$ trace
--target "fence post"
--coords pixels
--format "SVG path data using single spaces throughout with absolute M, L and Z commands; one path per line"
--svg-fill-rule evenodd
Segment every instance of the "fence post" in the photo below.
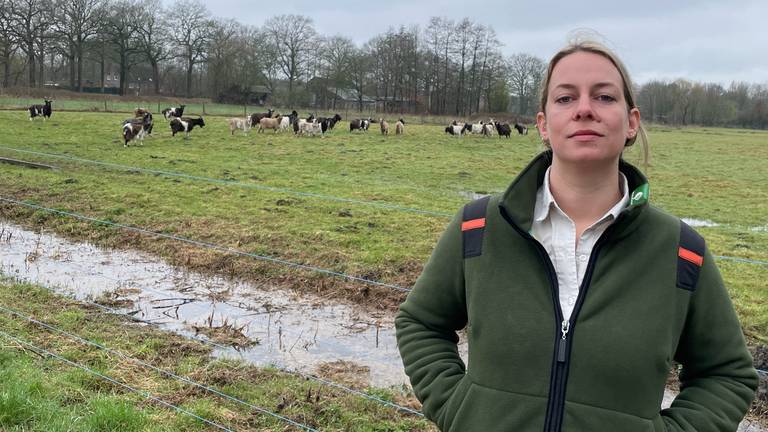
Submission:
M 202 103 L 202 114 L 205 115 L 206 115 L 205 104 L 206 103 Z
M 107 112 L 107 101 L 105 98 L 104 103 L 104 112 Z

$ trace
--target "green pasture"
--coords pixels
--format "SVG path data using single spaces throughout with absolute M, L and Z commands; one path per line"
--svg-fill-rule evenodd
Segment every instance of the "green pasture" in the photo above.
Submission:
M 55 112 L 52 120 L 30 122 L 25 111 L 0 111 L 3 138 L 0 156 L 54 165 L 56 170 L 41 170 L 12 165 L 0 165 L 0 196 L 96 218 L 167 233 L 409 287 L 414 282 L 450 216 L 419 213 L 416 209 L 452 215 L 475 193 L 502 192 L 518 172 L 542 149 L 536 132 L 506 139 L 471 136 L 457 138 L 443 134 L 444 125 L 407 123 L 405 136 L 381 136 L 375 123 L 367 133 L 349 133 L 347 117 L 327 137 L 295 137 L 289 133 L 229 133 L 225 117 L 205 116 L 206 128 L 193 130 L 189 140 L 171 136 L 167 124 L 158 115 L 152 137 L 145 140 L 144 146 L 123 147 L 120 132 L 125 113 L 79 112 Z M 678 216 L 715 222 L 719 226 L 698 228 L 716 255 L 768 262 L 768 196 L 763 165 L 768 158 L 768 132 L 747 130 L 651 127 L 652 163 L 644 169 L 651 182 L 651 203 Z M 119 247 L 138 247 L 158 254 L 175 263 L 273 284 L 281 284 L 394 308 L 404 296 L 396 291 L 323 277 L 245 258 L 235 258 L 212 251 L 93 224 L 9 204 L 1 204 L 0 216 L 29 225 L 40 225 L 69 236 Z M 720 266 L 750 340 L 768 342 L 768 289 L 764 282 L 768 266 L 722 260 Z M 11 148 L 234 182 L 238 185 L 155 174 L 15 151 Z M 405 207 L 400 209 L 334 200 L 329 197 Z M 625 155 L 631 163 L 640 160 L 636 149 Z M 282 188 L 289 191 L 267 191 L 256 187 Z M 311 197 L 300 193 L 320 194 L 328 197 Z M 386 118 L 393 124 L 398 115 Z
M 275 413 L 316 430 L 374 432 L 435 431 L 429 422 L 412 414 L 401 414 L 393 409 L 347 392 L 274 369 L 253 367 L 234 360 L 217 360 L 211 357 L 209 347 L 176 335 L 132 322 L 125 317 L 107 314 L 99 309 L 76 303 L 52 294 L 45 289 L 0 279 L 0 345 L 0 430 L 8 432 L 136 432 L 209 431 L 220 430 L 190 415 L 179 412 L 146 396 L 157 398 L 207 420 L 237 431 L 295 431 L 300 429 L 258 410 L 254 406 Z M 414 398 L 398 389 L 357 388 L 362 391 L 399 404 L 413 405 Z M 8 309 L 87 340 L 110 348 L 113 352 L 102 350 L 9 313 Z M 226 398 L 130 360 L 124 355 L 230 396 Z M 29 345 L 45 350 L 90 370 L 78 368 L 61 360 L 34 350 Z M 131 387 L 140 393 L 106 380 L 96 373 Z M 237 403 L 230 398 L 236 398 L 248 404 Z

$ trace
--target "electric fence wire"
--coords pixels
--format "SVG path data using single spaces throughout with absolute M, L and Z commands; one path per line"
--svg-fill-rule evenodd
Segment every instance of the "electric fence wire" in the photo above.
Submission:
M 142 228 L 132 226 L 94 218 L 70 212 L 53 209 L 0 196 L 0 200 L 8 203 L 70 217 L 103 225 L 115 227 L 139 233 L 183 242 L 205 248 L 235 255 L 254 258 L 260 260 L 284 265 L 304 270 L 312 271 L 354 281 L 376 286 L 388 288 L 403 292 L 410 292 L 411 289 L 392 284 L 351 275 L 318 267 L 294 262 L 278 258 L 246 252 L 212 243 L 195 240 L 170 234 L 156 232 Z
M 167 407 L 194 418 L 219 429 L 229 432 L 236 432 L 227 427 L 202 417 L 192 412 L 172 404 L 148 393 L 93 370 L 76 362 L 70 360 L 52 352 L 23 340 L 1 330 L 0 335 L 6 339 L 27 347 L 39 354 L 44 354 L 98 377 L 113 384 L 117 385 Z
M 141 172 L 175 178 L 229 185 L 259 190 L 283 193 L 298 196 L 355 204 L 373 206 L 386 209 L 443 217 L 453 217 L 452 213 L 420 209 L 388 203 L 354 199 L 301 191 L 291 189 L 247 183 L 234 180 L 219 179 L 176 172 L 152 169 L 87 159 L 64 155 L 47 153 L 2 146 L 0 146 L 0 150 L 5 150 L 45 157 L 72 161 L 128 171 L 133 172 Z
M 272 365 L 278 370 L 285 373 L 299 376 L 305 379 L 313 381 L 329 386 L 337 388 L 347 393 L 353 394 L 376 403 L 394 408 L 394 409 L 421 417 L 425 416 L 421 412 L 395 403 L 350 387 L 345 386 L 342 384 L 329 380 L 294 369 L 279 365 Z M 84 299 L 74 299 L 78 301 L 95 307 L 117 316 L 126 317 L 137 322 L 149 325 L 158 326 L 158 323 L 151 321 L 142 319 L 95 302 Z M 196 335 L 184 335 L 202 344 L 220 349 L 224 352 L 231 352 L 233 347 L 221 345 L 207 338 Z M 108 279 L 116 281 L 116 279 L 103 276 Z
M 92 346 L 157 372 L 177 380 L 199 388 L 231 401 L 247 407 L 263 414 L 271 416 L 302 429 L 311 431 L 315 430 L 293 420 L 227 394 L 209 386 L 204 385 L 185 377 L 178 375 L 135 358 L 129 356 L 119 351 L 107 347 L 103 345 L 83 338 L 51 325 L 22 314 L 19 312 L 0 305 L 0 310 L 8 314 L 16 316 L 37 325 L 66 336 L 83 344 Z

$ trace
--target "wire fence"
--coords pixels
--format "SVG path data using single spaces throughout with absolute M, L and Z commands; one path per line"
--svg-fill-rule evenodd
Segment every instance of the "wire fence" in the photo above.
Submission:
M 19 312 L 0 305 L 0 311 L 1 311 L 65 336 L 86 345 L 94 347 L 159 373 L 175 380 L 183 382 L 235 403 L 239 404 L 265 415 L 271 416 L 282 421 L 305 430 L 314 430 L 296 422 L 288 418 L 223 392 L 219 390 L 166 370 L 127 355 L 119 351 L 109 348 L 104 345 L 85 339 L 77 335 L 70 333 L 59 328 L 35 319 Z
M 298 269 L 305 270 L 371 285 L 409 293 L 411 289 L 396 285 L 339 272 L 315 266 L 294 262 L 278 258 L 241 251 L 236 249 L 211 243 L 191 239 L 179 236 L 157 232 L 138 227 L 98 219 L 70 212 L 53 209 L 0 196 L 0 201 L 77 219 L 107 226 L 114 227 L 152 236 L 178 241 L 204 248 L 233 255 L 253 258 L 263 261 L 279 264 Z
M 43 355 L 51 357 L 64 363 L 84 371 L 101 379 L 123 388 L 133 393 L 138 394 L 146 398 L 185 415 L 192 417 L 218 429 L 229 432 L 234 432 L 233 430 L 171 403 L 152 395 L 148 392 L 138 389 L 94 370 L 86 366 L 68 359 L 64 357 L 0 330 L 0 335 L 7 340 L 15 342 L 21 346 L 27 347 L 39 355 Z
M 390 407 L 403 412 L 423 417 L 423 413 L 364 392 L 352 388 L 339 383 L 277 364 L 271 364 L 278 370 L 286 374 L 296 375 L 308 380 L 315 381 L 321 384 L 334 387 L 347 393 L 354 394 L 370 401 Z M 158 324 L 154 322 L 141 319 L 131 314 L 121 312 L 113 308 L 98 303 L 83 299 L 73 299 L 79 302 L 98 308 L 114 315 L 123 317 L 146 325 L 157 326 Z M 184 335 L 204 345 L 221 350 L 224 352 L 232 352 L 232 347 L 219 344 L 203 336 L 195 335 Z M 119 282 L 117 279 L 109 277 L 105 275 L 97 275 L 108 280 Z M 153 293 L 161 294 L 160 292 L 144 286 L 143 289 Z M 70 264 L 70 266 L 85 271 L 82 267 Z M 16 279 L 23 280 L 23 279 L 16 277 Z M 29 282 L 35 282 L 30 279 Z M 52 292 L 61 293 L 51 290 Z

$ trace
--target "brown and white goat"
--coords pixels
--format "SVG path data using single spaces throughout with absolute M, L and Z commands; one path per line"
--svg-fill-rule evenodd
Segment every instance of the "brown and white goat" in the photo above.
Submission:
M 128 147 L 128 143 L 137 138 L 142 146 L 144 138 L 151 130 L 152 122 L 152 116 L 150 113 L 146 112 L 141 119 L 130 119 L 123 124 L 122 133 L 124 141 L 124 147 Z
M 404 125 L 405 123 L 403 119 L 401 117 L 396 124 L 395 128 L 396 130 L 396 135 L 402 135 L 404 132 Z

